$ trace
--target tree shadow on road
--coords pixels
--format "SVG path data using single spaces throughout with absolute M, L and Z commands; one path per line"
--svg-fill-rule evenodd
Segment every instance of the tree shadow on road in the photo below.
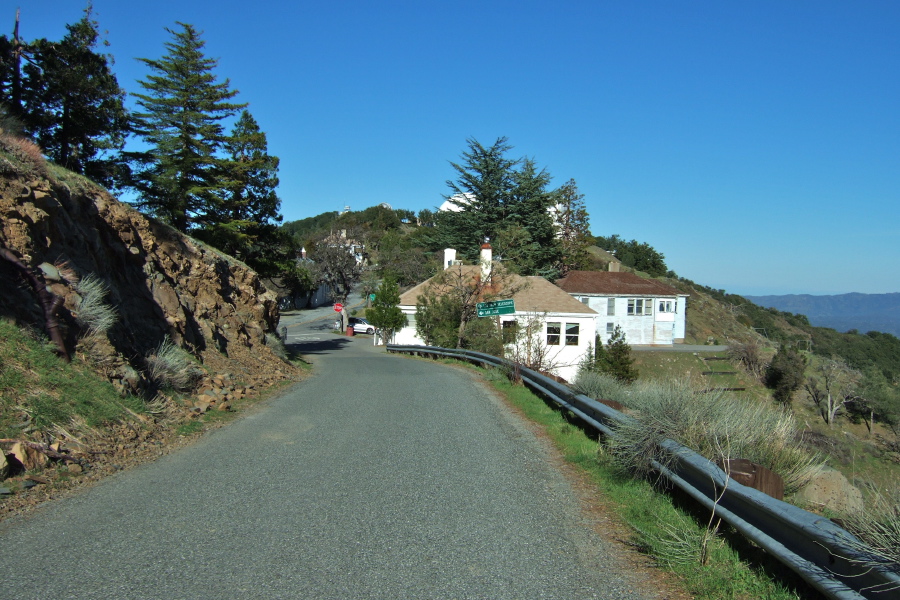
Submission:
M 320 354 L 325 354 L 338 351 L 353 341 L 345 337 L 341 337 L 336 335 L 325 339 L 295 342 L 286 344 L 287 349 L 291 352 L 301 355 Z

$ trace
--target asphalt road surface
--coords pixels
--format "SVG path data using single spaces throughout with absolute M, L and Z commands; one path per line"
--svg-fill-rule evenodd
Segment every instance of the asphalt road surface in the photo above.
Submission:
M 553 467 L 546 448 L 465 369 L 387 354 L 367 336 L 337 336 L 331 330 L 333 319 L 302 324 L 299 318 L 287 323 L 289 338 L 315 364 L 314 375 L 245 417 L 160 460 L 116 475 L 73 497 L 48 503 L 27 517 L 12 518 L 0 525 L 0 599 L 386 599 L 420 598 L 524 599 L 649 598 L 648 584 L 615 557 L 613 546 L 596 534 L 567 481 Z

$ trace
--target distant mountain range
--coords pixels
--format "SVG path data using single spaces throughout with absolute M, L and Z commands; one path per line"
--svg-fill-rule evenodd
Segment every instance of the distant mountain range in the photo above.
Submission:
M 759 306 L 774 308 L 781 311 L 806 315 L 813 326 L 833 328 L 841 332 L 855 329 L 862 333 L 877 331 L 888 333 L 900 337 L 900 293 L 876 294 L 849 293 L 840 295 L 789 295 L 743 296 Z

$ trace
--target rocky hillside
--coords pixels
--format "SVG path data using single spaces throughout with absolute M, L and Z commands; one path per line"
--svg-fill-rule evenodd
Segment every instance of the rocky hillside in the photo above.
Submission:
M 293 368 L 273 354 L 266 345 L 266 336 L 274 331 L 278 318 L 276 298 L 264 288 L 256 274 L 244 265 L 140 213 L 84 179 L 50 165 L 33 164 L 24 169 L 5 159 L 0 166 L 0 250 L 9 250 L 0 261 L 0 317 L 11 318 L 20 324 L 45 329 L 45 313 L 34 285 L 22 272 L 25 266 L 63 303 L 58 312 L 62 340 L 69 354 L 87 351 L 78 344 L 90 333 L 76 319 L 81 301 L 75 283 L 92 274 L 110 289 L 107 298 L 118 318 L 103 336 L 93 335 L 90 347 L 91 359 L 122 391 L 141 392 L 146 357 L 168 339 L 191 354 L 212 374 L 230 371 L 236 377 L 254 384 L 291 375 Z

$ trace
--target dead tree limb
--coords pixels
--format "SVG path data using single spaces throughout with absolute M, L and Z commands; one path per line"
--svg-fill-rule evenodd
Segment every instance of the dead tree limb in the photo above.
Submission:
M 9 250 L 5 248 L 0 248 L 0 257 L 13 264 L 34 290 L 38 297 L 44 312 L 45 326 L 49 336 L 56 346 L 59 354 L 66 362 L 70 362 L 70 357 L 66 349 L 56 314 L 63 302 L 62 298 L 52 293 L 47 287 L 44 277 L 35 270 L 30 268 L 23 263 Z

